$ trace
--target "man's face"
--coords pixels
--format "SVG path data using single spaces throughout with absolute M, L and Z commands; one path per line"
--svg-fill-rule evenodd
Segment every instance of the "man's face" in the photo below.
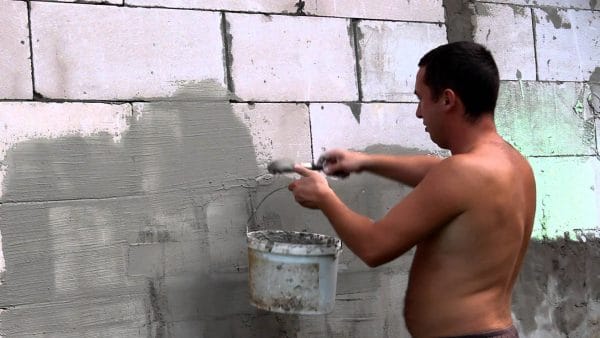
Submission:
M 416 112 L 416 116 L 421 119 L 422 119 L 425 126 L 425 131 L 429 133 L 432 141 L 441 146 L 438 142 L 441 135 L 442 127 L 442 107 L 441 100 L 434 100 L 430 88 L 424 83 L 425 67 L 420 67 L 417 73 L 415 87 L 415 93 L 419 99 L 419 103 Z

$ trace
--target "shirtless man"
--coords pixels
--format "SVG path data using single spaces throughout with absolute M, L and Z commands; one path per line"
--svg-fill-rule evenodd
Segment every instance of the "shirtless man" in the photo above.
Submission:
M 413 190 L 381 219 L 374 221 L 349 209 L 334 193 L 322 175 L 299 166 L 294 168 L 302 177 L 288 185 L 297 202 L 308 208 L 321 209 L 343 242 L 369 266 L 374 267 L 389 262 L 416 246 L 405 301 L 405 320 L 410 333 L 416 337 L 519 337 L 511 319 L 511 294 L 527 248 L 533 225 L 536 201 L 535 182 L 531 167 L 523 156 L 501 138 L 496 129 L 493 116 L 499 88 L 498 70 L 491 54 L 480 44 L 459 42 L 441 46 L 427 53 L 420 61 L 414 91 L 419 99 L 416 116 L 421 119 L 433 142 L 445 149 L 449 149 L 452 155 L 445 159 L 432 156 L 400 156 L 374 155 L 337 149 L 324 153 L 326 173 L 343 175 L 368 171 L 413 186 Z

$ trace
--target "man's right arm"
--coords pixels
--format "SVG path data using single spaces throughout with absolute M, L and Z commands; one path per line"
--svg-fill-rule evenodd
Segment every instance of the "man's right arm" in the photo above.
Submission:
M 322 157 L 325 162 L 325 173 L 332 175 L 339 175 L 343 176 L 355 172 L 367 171 L 405 184 L 414 187 L 425 177 L 429 170 L 442 161 L 441 157 L 426 155 L 414 155 L 398 156 L 378 154 L 370 154 L 339 149 L 335 149 L 326 152 Z

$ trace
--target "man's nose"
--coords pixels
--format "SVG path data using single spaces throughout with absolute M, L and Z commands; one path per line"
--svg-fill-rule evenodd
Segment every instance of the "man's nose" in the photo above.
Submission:
M 422 119 L 423 116 L 422 115 L 420 112 L 420 107 L 418 106 L 416 110 L 416 117 L 420 119 Z

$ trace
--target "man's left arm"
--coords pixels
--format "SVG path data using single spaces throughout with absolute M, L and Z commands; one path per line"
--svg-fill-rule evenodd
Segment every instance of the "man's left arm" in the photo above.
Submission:
M 305 207 L 320 209 L 329 220 L 337 234 L 350 249 L 369 266 L 377 266 L 390 261 L 401 255 L 435 231 L 452 220 L 466 210 L 465 191 L 457 177 L 461 177 L 455 163 L 446 159 L 432 170 L 401 202 L 396 205 L 380 220 L 374 221 L 351 210 L 329 187 L 325 178 L 316 172 L 299 167 L 295 170 L 304 177 L 291 183 L 289 187 L 298 202 Z

